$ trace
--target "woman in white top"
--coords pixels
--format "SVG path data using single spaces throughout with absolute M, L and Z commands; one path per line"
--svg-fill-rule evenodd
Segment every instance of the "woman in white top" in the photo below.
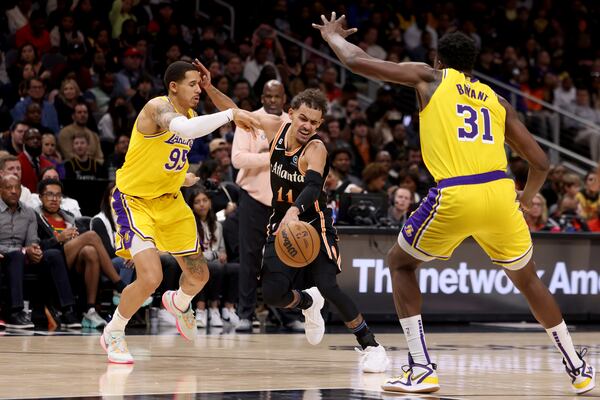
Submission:
M 196 218 L 199 239 L 203 254 L 208 263 L 210 278 L 206 286 L 196 297 L 196 319 L 198 327 L 206 327 L 209 319 L 211 327 L 218 327 L 223 326 L 223 320 L 235 326 L 240 322 L 235 310 L 234 305 L 237 297 L 238 275 L 239 264 L 227 263 L 227 257 L 223 235 L 223 227 L 216 217 L 211 200 L 204 189 L 194 189 L 187 203 L 193 211 Z M 224 305 L 220 314 L 218 306 L 221 297 Z M 207 312 L 207 302 L 210 307 Z

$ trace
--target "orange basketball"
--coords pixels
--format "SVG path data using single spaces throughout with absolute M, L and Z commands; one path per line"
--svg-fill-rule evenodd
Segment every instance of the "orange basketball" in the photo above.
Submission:
M 280 227 L 275 240 L 275 250 L 278 257 L 282 262 L 288 266 L 296 268 L 301 268 L 306 266 L 315 260 L 320 250 L 320 239 L 315 228 L 306 222 L 300 221 L 294 221 Z

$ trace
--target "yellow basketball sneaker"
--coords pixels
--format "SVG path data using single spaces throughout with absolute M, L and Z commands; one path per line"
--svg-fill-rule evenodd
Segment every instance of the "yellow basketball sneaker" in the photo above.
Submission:
M 180 310 L 175 306 L 174 297 L 177 291 L 166 291 L 162 297 L 162 301 L 163 305 L 168 312 L 175 316 L 177 329 L 181 336 L 190 341 L 194 341 L 197 335 L 197 327 L 195 318 L 190 304 L 185 312 Z
M 573 389 L 576 394 L 582 394 L 592 390 L 595 386 L 595 367 L 589 366 L 583 358 L 587 352 L 587 348 L 583 348 L 578 354 L 583 364 L 582 366 L 576 369 L 572 367 L 571 363 L 567 363 L 567 360 L 563 359 L 563 363 L 567 372 L 571 379 L 571 384 Z
M 100 343 L 102 347 L 107 353 L 109 362 L 117 364 L 133 364 L 134 360 L 129 351 L 125 339 L 124 332 L 115 331 L 109 332 L 105 330 L 100 337 Z
M 432 363 L 426 365 L 415 363 L 409 352 L 409 364 L 402 367 L 403 373 L 401 376 L 389 378 L 382 386 L 382 389 L 386 391 L 409 393 L 430 393 L 438 391 L 440 389 L 438 377 L 436 372 L 437 366 L 436 364 Z

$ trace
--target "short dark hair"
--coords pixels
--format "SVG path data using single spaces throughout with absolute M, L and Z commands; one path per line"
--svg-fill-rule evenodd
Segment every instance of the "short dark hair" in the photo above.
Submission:
M 20 121 L 14 121 L 10 126 L 9 130 L 10 132 L 14 132 L 19 124 L 20 125 L 28 126 L 30 125 L 26 122 L 22 120 L 18 120 Z
M 327 113 L 327 99 L 321 90 L 317 89 L 306 89 L 295 96 L 292 100 L 290 105 L 294 110 L 298 110 L 301 106 L 303 104 L 310 108 L 322 111 L 322 117 Z
M 462 32 L 453 32 L 445 35 L 439 40 L 437 52 L 440 61 L 447 67 L 455 69 L 459 71 L 468 71 L 473 70 L 477 55 L 477 49 L 474 41 Z
M 163 82 L 168 92 L 170 82 L 179 82 L 184 79 L 186 72 L 191 71 L 196 71 L 196 69 L 190 62 L 182 61 L 175 61 L 168 66 L 164 74 Z
M 330 162 L 333 163 L 336 158 L 339 154 L 347 154 L 350 160 L 352 161 L 353 157 L 352 151 L 351 150 L 347 148 L 341 147 L 342 148 L 337 148 L 330 153 Z
M 56 185 L 60 187 L 61 189 L 61 194 L 64 190 L 64 188 L 62 182 L 56 179 L 49 178 L 51 179 L 45 179 L 39 182 L 37 187 L 38 191 L 38 194 L 41 195 L 43 194 L 47 186 L 52 185 Z

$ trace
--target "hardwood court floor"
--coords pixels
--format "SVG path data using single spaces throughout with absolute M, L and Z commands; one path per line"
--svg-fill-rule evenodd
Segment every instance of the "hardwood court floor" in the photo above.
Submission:
M 399 372 L 406 359 L 405 339 L 399 334 L 378 334 L 379 341 L 388 347 L 393 361 L 393 368 L 385 374 L 361 374 L 358 369 L 358 355 L 353 349 L 355 343 L 351 334 L 327 334 L 320 346 L 309 346 L 302 334 L 242 334 L 200 335 L 195 343 L 190 343 L 173 334 L 128 337 L 128 344 L 137 362 L 132 366 L 109 365 L 99 343 L 99 336 L 0 336 L 0 398 L 46 398 L 51 397 L 132 398 L 173 399 L 297 399 L 301 400 L 426 398 L 431 399 L 582 399 L 570 393 L 568 380 L 559 357 L 544 331 L 534 332 L 482 333 L 434 333 L 428 335 L 428 344 L 438 364 L 442 389 L 435 396 L 407 397 L 381 392 L 379 385 L 390 374 Z M 600 366 L 600 334 L 596 332 L 575 332 L 573 336 L 576 342 L 589 348 L 588 359 L 596 366 Z M 596 388 L 585 398 L 600 397 L 600 388 Z

